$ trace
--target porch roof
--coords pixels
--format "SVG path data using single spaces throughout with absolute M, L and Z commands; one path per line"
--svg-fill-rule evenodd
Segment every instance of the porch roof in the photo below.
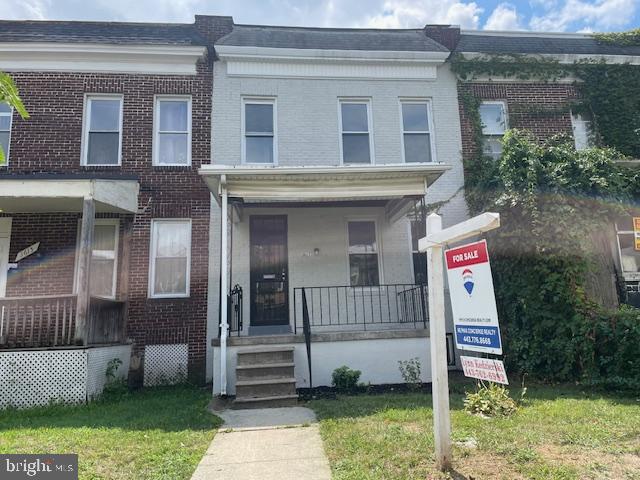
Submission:
M 299 166 L 289 167 L 242 165 L 203 165 L 199 171 L 218 202 L 223 186 L 230 198 L 241 199 L 247 203 L 274 202 L 373 200 L 397 200 L 420 197 L 425 195 L 427 188 L 451 166 L 440 163 L 419 163 L 413 164 L 397 163 L 399 164 L 331 166 Z
M 84 198 L 94 198 L 97 212 L 122 213 L 136 213 L 138 204 L 139 183 L 136 177 L 128 176 L 95 178 L 95 176 L 42 174 L 32 174 L 28 175 L 0 175 L 0 212 L 13 213 L 48 212 L 82 212 Z

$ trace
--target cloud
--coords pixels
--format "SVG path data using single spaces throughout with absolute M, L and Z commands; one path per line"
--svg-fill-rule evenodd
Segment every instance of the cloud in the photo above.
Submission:
M 386 0 L 383 5 L 382 11 L 367 18 L 359 25 L 377 28 L 410 28 L 421 27 L 427 24 L 435 24 L 439 23 L 460 25 L 464 28 L 478 28 L 480 14 L 484 11 L 474 2 L 462 2 L 454 0 Z
M 581 0 L 567 0 L 563 5 L 550 7 L 543 15 L 535 15 L 531 18 L 530 26 L 533 30 L 552 31 L 565 31 L 571 28 L 584 28 L 585 24 L 596 30 L 607 30 L 626 27 L 635 17 L 637 0 L 596 0 L 592 2 Z
M 518 30 L 522 29 L 516 7 L 507 3 L 502 3 L 495 8 L 488 18 L 484 26 L 484 30 Z

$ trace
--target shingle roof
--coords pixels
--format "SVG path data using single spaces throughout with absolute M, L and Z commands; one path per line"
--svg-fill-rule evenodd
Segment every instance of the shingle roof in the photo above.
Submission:
M 568 35 L 564 36 L 535 35 L 524 32 L 520 35 L 510 34 L 506 35 L 486 34 L 467 34 L 463 32 L 456 49 L 457 52 L 474 52 L 496 54 L 502 53 L 511 54 L 579 54 L 612 55 L 640 55 L 640 46 L 620 46 L 600 43 L 594 38 L 586 35 L 581 37 Z
M 54 21 L 0 21 L 0 42 L 46 42 L 79 43 L 136 44 L 182 45 L 206 45 L 206 41 L 197 33 L 193 24 L 140 23 L 108 22 Z
M 336 50 L 404 51 L 429 52 L 448 52 L 445 47 L 426 36 L 423 30 L 417 29 L 398 30 L 382 29 L 343 29 L 242 25 L 234 25 L 233 31 L 220 39 L 216 44 L 221 45 L 281 48 Z

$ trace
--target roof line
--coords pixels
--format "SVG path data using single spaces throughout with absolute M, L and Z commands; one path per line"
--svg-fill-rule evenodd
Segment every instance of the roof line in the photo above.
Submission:
M 409 32 L 414 32 L 418 33 L 423 31 L 423 27 L 419 28 L 403 29 L 368 28 L 350 27 L 352 28 L 342 27 L 337 28 L 333 27 L 314 27 L 304 26 L 270 25 L 246 24 L 239 24 L 235 23 L 234 27 L 264 28 L 298 29 L 303 30 L 330 31 L 359 32 L 400 32 L 404 33 Z
M 9 23 L 19 23 L 26 24 L 24 23 L 39 24 L 83 24 L 106 25 L 124 25 L 147 26 L 193 26 L 195 23 L 164 22 L 133 22 L 86 20 L 30 20 L 32 19 L 23 20 L 15 19 L 17 20 L 0 19 L 0 24 Z
M 569 32 L 544 32 L 524 30 L 517 31 L 505 30 L 467 30 L 463 29 L 460 34 L 482 36 L 496 36 L 519 37 L 529 37 L 552 38 L 568 38 L 591 39 L 595 38 L 592 34 Z

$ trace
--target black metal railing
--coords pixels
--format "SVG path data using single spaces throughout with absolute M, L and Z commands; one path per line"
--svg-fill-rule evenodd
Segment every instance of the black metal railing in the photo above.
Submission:
M 227 298 L 228 303 L 227 314 L 228 318 L 229 332 L 236 332 L 237 336 L 242 332 L 243 326 L 243 291 L 241 286 L 236 284 L 231 291 Z
M 412 284 L 393 284 L 365 287 L 339 286 L 307 287 L 294 287 L 294 331 L 297 332 L 303 318 L 303 305 L 307 307 L 310 328 L 316 330 L 363 330 L 387 327 L 391 327 L 395 324 L 403 327 L 426 328 L 428 317 L 427 286 Z

